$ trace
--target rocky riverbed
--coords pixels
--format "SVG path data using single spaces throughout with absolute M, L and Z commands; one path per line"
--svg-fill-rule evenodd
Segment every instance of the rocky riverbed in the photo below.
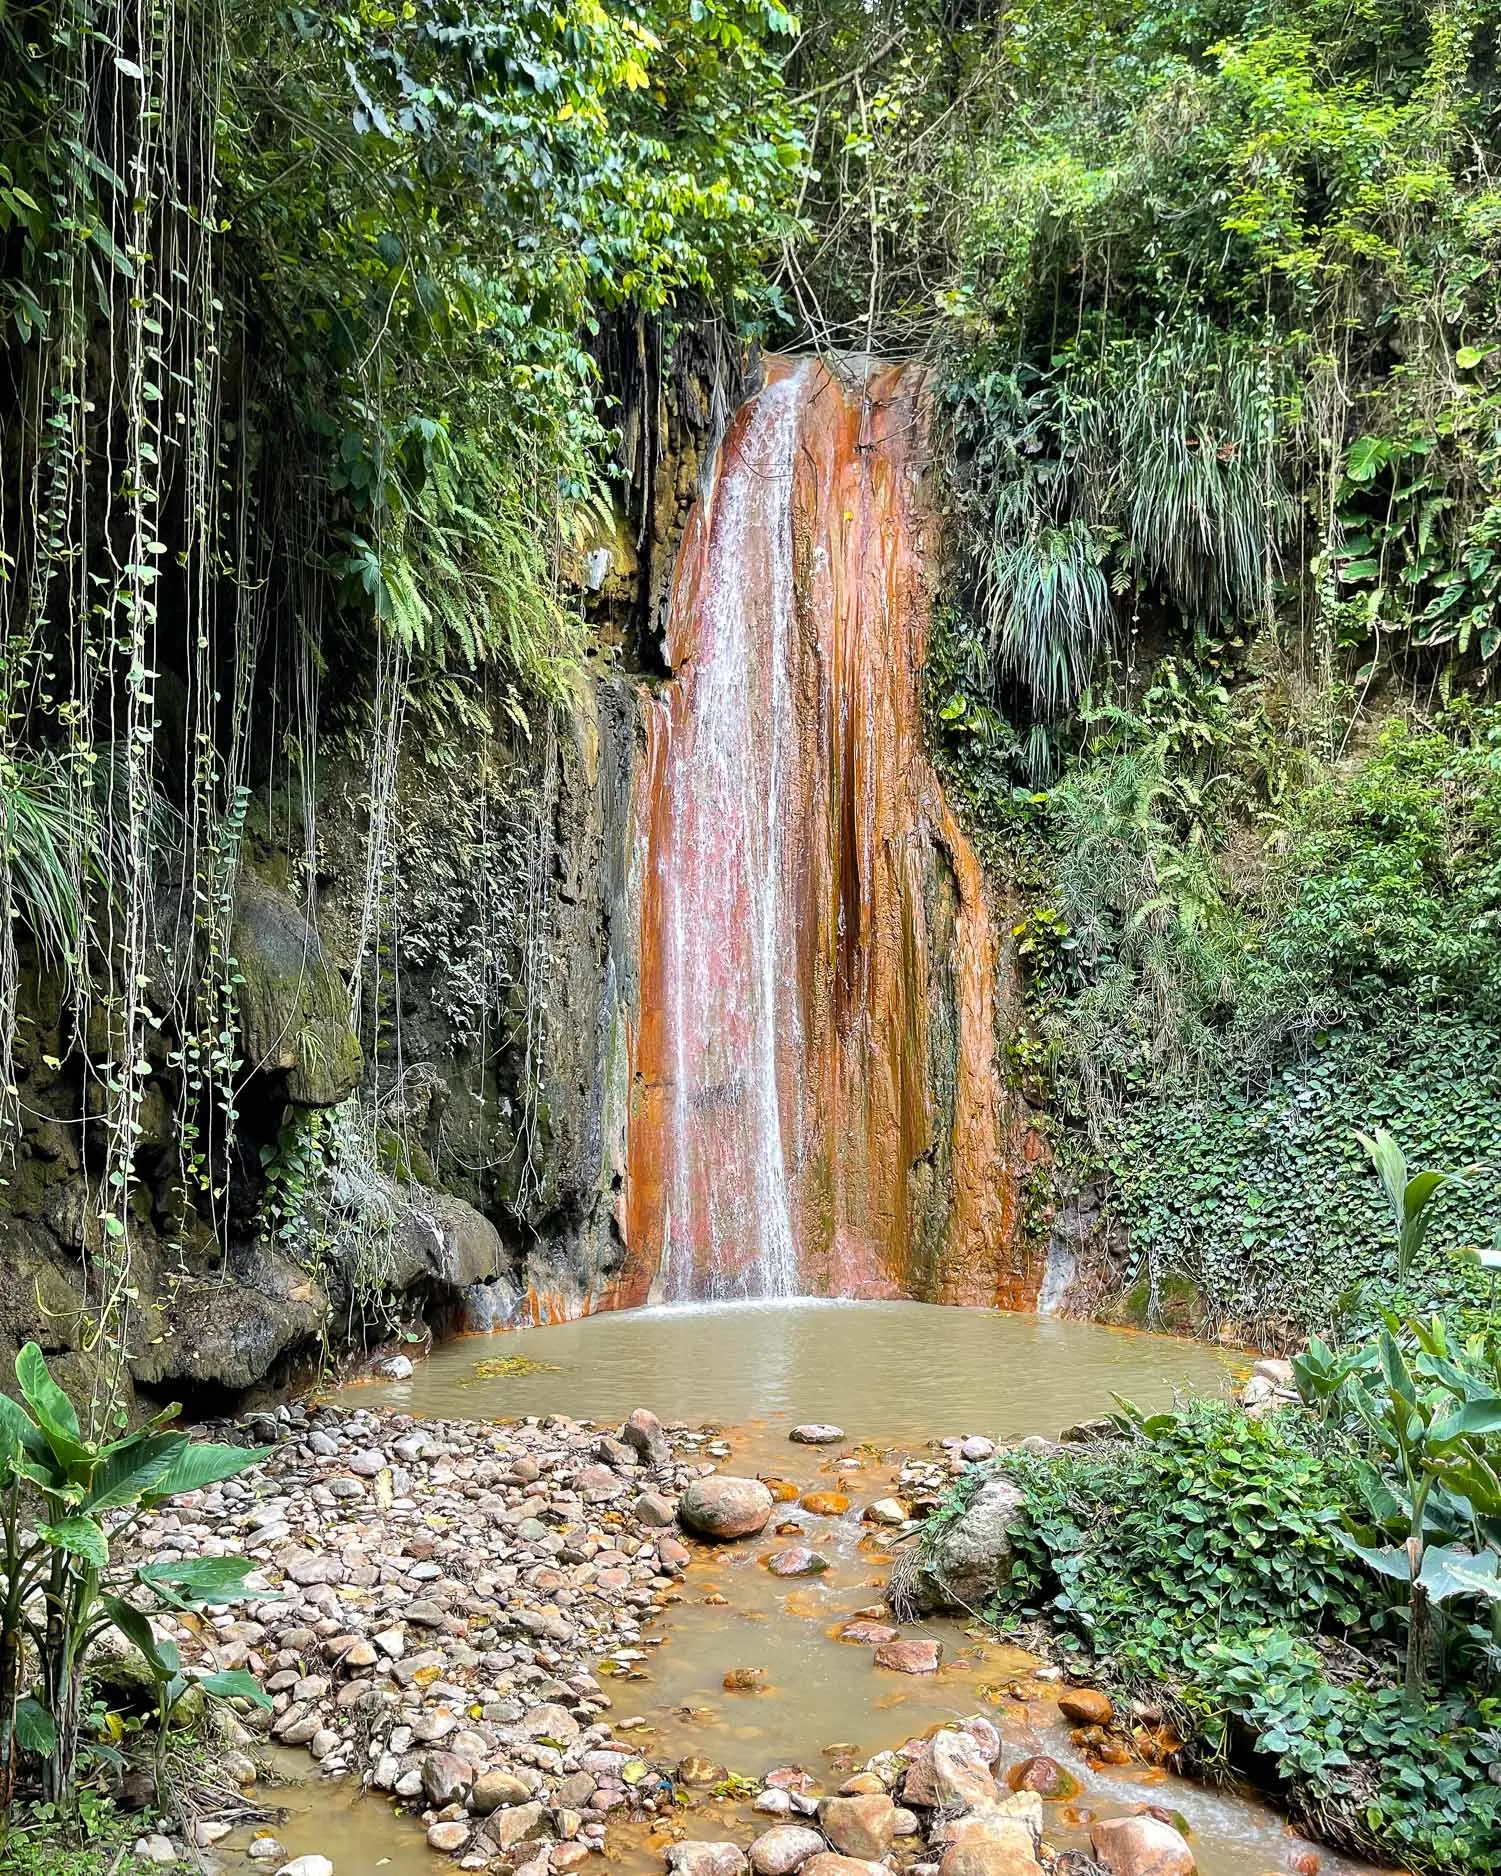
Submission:
M 753 1799 L 766 1828 L 709 1835 L 713 1785 L 734 1785 L 722 1766 L 657 1763 L 631 1742 L 638 1725 L 615 1713 L 604 1683 L 631 1674 L 661 1638 L 645 1631 L 704 1545 L 736 1545 L 766 1529 L 780 1494 L 758 1479 L 727 1477 L 715 1468 L 730 1450 L 713 1432 L 637 1413 L 608 1430 L 558 1415 L 499 1424 L 413 1417 L 366 1408 L 288 1407 L 248 1428 L 274 1448 L 258 1469 L 174 1504 L 138 1540 L 156 1558 L 234 1553 L 254 1559 L 259 1596 L 214 1618 L 162 1622 L 193 1667 L 248 1667 L 274 1702 L 270 1714 L 249 1708 L 227 1722 L 229 1767 L 250 1786 L 269 1745 L 305 1748 L 326 1777 L 391 1795 L 438 1854 L 462 1868 L 564 1876 L 606 1849 L 608 1825 L 649 1838 L 677 1876 L 1029 1876 L 1104 1868 L 1121 1876 L 1185 1876 L 1193 1855 L 1166 1817 L 1104 1820 L 1095 1833 L 1096 1863 L 1076 1849 L 1054 1854 L 1044 1836 L 1043 1794 L 1056 1798 L 1051 1762 L 1005 1768 L 997 1725 L 979 1714 L 822 1782 L 801 1766 L 772 1768 Z M 901 1470 L 896 1492 L 864 1507 L 872 1543 L 884 1551 L 912 1529 L 951 1472 L 990 1455 L 991 1441 L 975 1438 Z M 940 1667 L 937 1643 L 907 1636 L 879 1605 L 845 1626 L 845 1639 L 869 1646 L 879 1667 L 924 1676 Z M 289 1859 L 270 1829 L 246 1846 L 256 1865 L 289 1876 L 330 1876 L 318 1854 Z M 774 1575 L 816 1572 L 821 1560 L 812 1545 L 793 1545 L 766 1558 Z M 210 1816 L 195 1826 L 199 1853 L 228 1830 Z M 800 1429 L 803 1445 L 838 1440 L 838 1429 Z

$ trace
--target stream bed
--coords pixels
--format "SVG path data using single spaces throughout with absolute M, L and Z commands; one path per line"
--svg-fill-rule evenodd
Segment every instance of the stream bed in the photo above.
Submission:
M 891 1561 L 860 1513 L 892 1490 L 905 1458 L 932 1458 L 931 1441 L 978 1433 L 997 1440 L 1048 1434 L 1110 1408 L 1117 1393 L 1148 1409 L 1169 1406 L 1176 1392 L 1215 1392 L 1230 1386 L 1235 1358 L 1200 1344 L 1086 1324 L 907 1303 L 800 1302 L 683 1306 L 610 1315 L 442 1345 L 404 1382 L 350 1386 L 338 1398 L 408 1413 L 490 1420 L 561 1413 L 616 1424 L 640 1405 L 669 1420 L 722 1427 L 727 1472 L 773 1476 L 804 1493 L 840 1489 L 850 1509 L 830 1517 L 788 1500 L 761 1538 L 696 1554 L 691 1570 L 636 1658 L 606 1665 L 615 1727 L 645 1756 L 665 1763 L 697 1755 L 751 1779 L 788 1761 L 805 1765 L 831 1790 L 857 1762 L 933 1725 L 982 1710 L 1003 1730 L 1003 1766 L 1045 1752 L 1073 1772 L 1084 1788 L 1073 1811 L 1050 1806 L 1049 1837 L 1061 1846 L 1087 1846 L 1087 1817 L 1153 1802 L 1183 1814 L 1203 1876 L 1274 1876 L 1311 1848 L 1269 1806 L 1146 1767 L 1086 1766 L 1034 1657 L 953 1620 L 933 1619 L 906 1631 L 943 1641 L 943 1665 L 937 1676 L 909 1676 L 874 1668 L 869 1650 L 837 1639 L 838 1624 L 881 1600 Z M 440 1868 L 415 1823 L 397 1819 L 378 1796 L 353 1802 L 301 1759 L 280 1836 L 292 1852 L 320 1850 L 334 1858 L 338 1876 L 430 1876 Z M 622 1876 L 660 1876 L 666 1834 L 639 1824 L 611 1829 L 606 1861 Z M 768 1822 L 744 1806 L 703 1798 L 690 1835 L 747 1839 Z M 763 1566 L 776 1532 L 817 1549 L 831 1564 L 818 1578 L 779 1580 Z M 841 1444 L 813 1448 L 788 1441 L 791 1424 L 830 1420 L 846 1432 Z M 763 1670 L 763 1690 L 727 1693 L 725 1673 L 747 1667 Z M 1321 1876 L 1355 1876 L 1363 1865 L 1320 1851 Z

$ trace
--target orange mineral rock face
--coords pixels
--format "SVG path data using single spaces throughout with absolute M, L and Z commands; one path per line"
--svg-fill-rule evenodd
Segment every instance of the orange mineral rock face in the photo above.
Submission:
M 922 751 L 921 702 L 928 615 L 929 517 L 924 505 L 925 385 L 918 369 L 770 359 L 766 387 L 737 413 L 683 541 L 668 621 L 669 684 L 646 702 L 647 746 L 633 806 L 641 957 L 626 1171 L 619 1218 L 628 1258 L 610 1301 L 831 1294 L 1029 1305 L 1009 1168 L 1016 1157 L 996 1055 L 997 941 L 978 864 Z

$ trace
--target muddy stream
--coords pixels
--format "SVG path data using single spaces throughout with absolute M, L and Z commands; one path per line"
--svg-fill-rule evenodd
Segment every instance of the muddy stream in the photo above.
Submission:
M 934 1619 L 903 1632 L 941 1638 L 944 1664 L 936 1676 L 907 1676 L 873 1667 L 870 1649 L 837 1640 L 838 1623 L 880 1601 L 890 1564 L 861 1511 L 892 1491 L 904 1458 L 932 1458 L 931 1442 L 947 1437 L 1053 1435 L 1076 1420 L 1108 1410 L 1118 1392 L 1145 1408 L 1169 1406 L 1176 1391 L 1215 1392 L 1230 1386 L 1233 1359 L 1201 1344 L 1077 1323 L 914 1303 L 782 1303 L 684 1306 L 603 1316 L 440 1346 L 408 1382 L 345 1390 L 345 1397 L 406 1412 L 490 1420 L 558 1412 L 611 1424 L 643 1405 L 663 1418 L 722 1427 L 721 1469 L 782 1479 L 803 1494 L 839 1490 L 851 1503 L 841 1516 L 822 1515 L 788 1499 L 761 1538 L 719 1549 L 696 1547 L 693 1565 L 635 1658 L 603 1666 L 620 1737 L 653 1761 L 705 1758 L 751 1780 L 777 1764 L 802 1763 L 831 1791 L 857 1762 L 939 1722 L 983 1710 L 1003 1730 L 1003 1767 L 1044 1751 L 1075 1774 L 1083 1790 L 1072 1806 L 1048 1805 L 1048 1837 L 1057 1847 L 1088 1847 L 1088 1819 L 1149 1801 L 1182 1813 L 1203 1876 L 1273 1876 L 1310 1848 L 1269 1806 L 1145 1767 L 1087 1766 L 1056 1706 L 1054 1685 L 1033 1678 L 1038 1659 L 953 1620 Z M 279 1796 L 292 1813 L 277 1833 L 292 1855 L 315 1850 L 333 1858 L 338 1876 L 433 1876 L 441 1867 L 417 1825 L 376 1795 L 354 1800 L 297 1753 L 280 1757 L 295 1785 Z M 770 1822 L 742 1803 L 701 1793 L 679 1818 L 690 1836 L 747 1840 Z M 661 1876 L 666 1829 L 612 1824 L 606 1861 L 619 1876 Z M 777 1530 L 818 1549 L 832 1566 L 816 1579 L 778 1580 L 763 1566 Z M 846 1431 L 842 1444 L 814 1449 L 788 1441 L 793 1423 L 829 1420 Z M 498 1355 L 527 1357 L 531 1371 L 484 1378 L 476 1367 Z M 764 1691 L 726 1692 L 728 1669 L 762 1668 Z M 1321 1850 L 1320 1876 L 1356 1876 L 1367 1867 Z

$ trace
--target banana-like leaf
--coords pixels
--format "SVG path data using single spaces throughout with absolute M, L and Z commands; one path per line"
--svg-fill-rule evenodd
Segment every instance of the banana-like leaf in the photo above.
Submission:
M 79 1430 L 79 1418 L 67 1396 L 53 1379 L 39 1348 L 34 1341 L 29 1341 L 15 1360 L 15 1376 L 30 1408 L 54 1453 L 66 1465 L 84 1465 L 92 1457 Z
M 41 1430 L 22 1406 L 8 1396 L 0 1394 L 0 1441 L 10 1442 L 35 1460 L 41 1461 L 51 1459 L 51 1450 Z
M 170 1464 L 153 1484 L 144 1501 L 151 1504 L 213 1484 L 262 1462 L 274 1449 L 269 1447 L 251 1448 L 186 1440 Z
M 1418 1580 L 1434 1603 L 1443 1603 L 1459 1596 L 1475 1596 L 1494 1602 L 1501 1602 L 1501 1579 L 1498 1575 L 1498 1564 L 1501 1560 L 1494 1551 L 1476 1555 L 1459 1547 L 1430 1546 L 1425 1553 Z
M 1501 1396 L 1489 1395 L 1466 1401 L 1454 1412 L 1431 1428 L 1430 1438 L 1441 1443 L 1464 1437 L 1487 1435 L 1501 1431 Z
M 52 1714 L 43 1702 L 33 1696 L 27 1696 L 18 1702 L 14 1717 L 14 1732 L 16 1740 L 23 1750 L 48 1757 L 57 1749 L 58 1739 L 56 1725 Z
M 266 1600 L 274 1599 L 268 1592 L 247 1590 L 244 1579 L 257 1567 L 249 1559 L 226 1557 L 222 1558 L 199 1558 L 177 1562 L 143 1565 L 137 1571 L 137 1580 L 176 1607 L 187 1609 L 234 1602 L 252 1594 Z
M 188 1435 L 180 1433 L 159 1433 L 133 1437 L 111 1448 L 95 1472 L 85 1508 L 91 1512 L 130 1507 L 142 1502 L 153 1489 L 159 1489 L 159 1483 L 178 1453 L 189 1444 Z
M 1383 1576 L 1406 1583 L 1411 1581 L 1411 1571 L 1407 1549 L 1402 1546 L 1374 1547 L 1363 1545 L 1348 1532 L 1335 1528 L 1330 1531 L 1335 1540 Z
M 96 1568 L 104 1568 L 109 1562 L 108 1546 L 104 1531 L 92 1518 L 77 1516 L 39 1527 L 38 1534 L 49 1545 L 80 1557 Z
M 275 1704 L 246 1670 L 222 1670 L 204 1677 L 197 1684 L 208 1694 L 221 1698 L 243 1697 L 268 1710 Z
M 155 1635 L 147 1615 L 119 1597 L 105 1597 L 103 1605 L 115 1627 L 137 1648 L 158 1680 L 168 1680 L 174 1670 L 162 1652 L 163 1645 Z

